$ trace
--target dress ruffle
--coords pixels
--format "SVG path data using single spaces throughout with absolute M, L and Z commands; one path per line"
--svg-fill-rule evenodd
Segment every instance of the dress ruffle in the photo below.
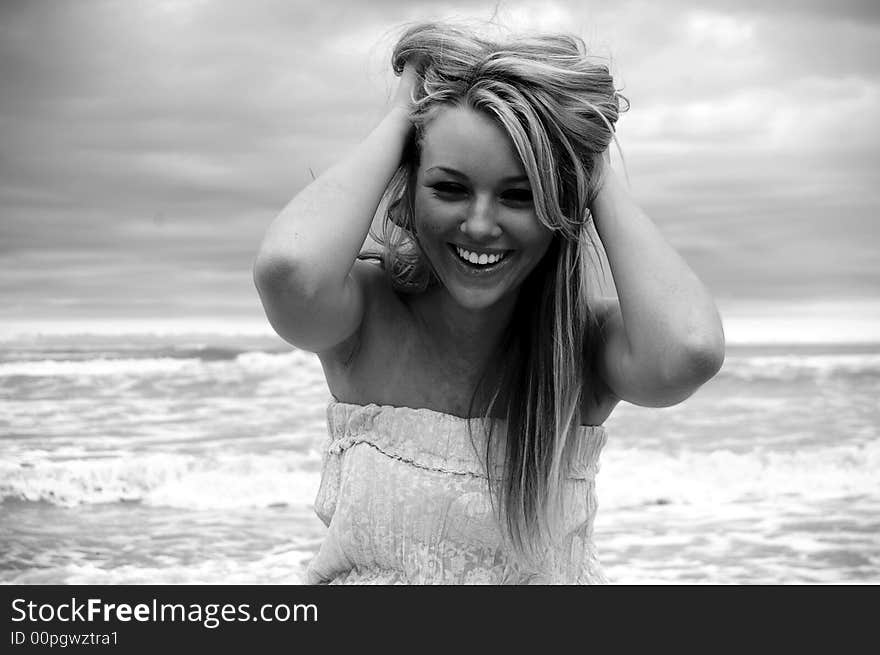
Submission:
M 366 443 L 389 456 L 412 464 L 417 467 L 460 475 L 486 476 L 482 452 L 472 443 L 468 425 L 477 440 L 483 435 L 483 423 L 481 419 L 468 419 L 428 409 L 375 405 L 357 405 L 334 401 L 328 405 L 328 421 L 329 441 L 326 450 L 329 454 L 338 455 L 355 444 Z M 589 479 L 598 473 L 599 456 L 606 440 L 605 426 L 581 426 L 569 470 L 569 477 Z M 497 460 L 494 464 L 493 477 L 500 477 L 503 462 Z M 496 419 L 496 429 L 503 435 L 506 422 Z

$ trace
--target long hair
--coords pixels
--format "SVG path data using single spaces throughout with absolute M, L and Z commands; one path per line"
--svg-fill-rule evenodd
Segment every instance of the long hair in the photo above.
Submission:
M 585 395 L 595 390 L 584 388 L 593 364 L 588 361 L 599 333 L 588 303 L 588 276 L 598 248 L 588 229 L 592 218 L 588 209 L 599 182 L 599 159 L 614 138 L 614 125 L 629 103 L 617 92 L 607 66 L 591 59 L 581 38 L 565 34 L 522 36 L 492 41 L 465 27 L 444 23 L 421 23 L 408 27 L 393 49 L 392 66 L 398 76 L 409 61 L 416 63 L 420 82 L 415 88 L 411 118 L 416 129 L 380 202 L 381 234 L 370 234 L 383 248 L 383 262 L 396 290 L 414 294 L 440 283 L 419 247 L 414 218 L 414 188 L 424 130 L 439 108 L 462 105 L 490 116 L 506 131 L 515 147 L 529 179 L 538 220 L 554 234 L 547 253 L 522 284 L 512 319 L 471 398 L 470 415 L 483 415 L 487 429 L 485 457 L 493 506 L 516 553 L 534 562 L 558 536 L 564 513 L 563 486 Z M 506 418 L 505 435 L 494 434 L 494 416 Z M 496 461 L 504 461 L 500 479 L 493 476 Z

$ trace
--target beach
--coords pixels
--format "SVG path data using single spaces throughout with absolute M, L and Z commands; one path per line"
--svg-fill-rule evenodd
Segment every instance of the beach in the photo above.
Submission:
M 312 511 L 320 475 L 329 394 L 317 357 L 288 346 L 274 336 L 221 334 L 53 334 L 4 339 L 0 348 L 0 583 L 298 584 L 326 529 Z M 700 584 L 880 583 L 880 408 L 880 344 L 731 344 L 722 372 L 681 405 L 655 410 L 621 403 L 605 424 L 609 435 L 597 482 L 599 505 L 594 537 L 608 578 L 619 583 Z

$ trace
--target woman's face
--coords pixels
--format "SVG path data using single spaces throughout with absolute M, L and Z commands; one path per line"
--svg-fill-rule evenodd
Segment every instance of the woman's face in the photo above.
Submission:
M 474 310 L 492 307 L 500 300 L 514 297 L 521 284 L 545 254 L 553 234 L 538 221 L 527 176 L 512 141 L 502 127 L 486 114 L 458 106 L 440 109 L 424 130 L 414 200 L 416 231 L 421 247 L 447 291 L 463 307 Z

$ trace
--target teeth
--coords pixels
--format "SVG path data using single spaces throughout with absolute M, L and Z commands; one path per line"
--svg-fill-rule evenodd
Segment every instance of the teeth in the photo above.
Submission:
M 506 253 L 498 254 L 479 254 L 468 251 L 460 247 L 457 247 L 458 256 L 472 264 L 480 265 L 495 264 L 506 256 Z

